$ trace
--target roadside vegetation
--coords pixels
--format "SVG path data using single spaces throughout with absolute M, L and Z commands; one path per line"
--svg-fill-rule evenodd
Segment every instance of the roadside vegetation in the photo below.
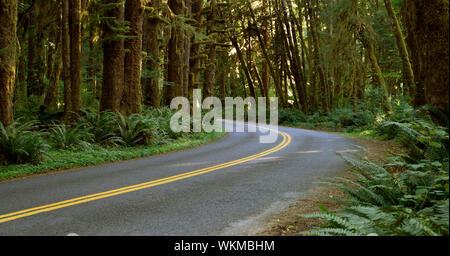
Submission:
M 416 109 L 399 100 L 397 104 L 393 104 L 393 115 L 383 115 L 383 111 L 363 104 L 359 113 L 352 113 L 351 109 L 338 109 L 329 114 L 308 116 L 294 110 L 281 110 L 280 123 L 290 126 L 314 129 L 329 129 L 351 136 L 395 141 L 407 150 L 407 154 L 395 154 L 385 160 L 385 164 L 376 163 L 370 160 L 367 152 L 361 147 L 362 152 L 352 157 L 342 156 L 352 167 L 349 178 L 337 177 L 318 182 L 319 186 L 330 186 L 342 192 L 345 196 L 337 198 L 329 195 L 321 195 L 338 204 L 338 210 L 330 210 L 318 204 L 318 213 L 301 215 L 301 217 L 325 220 L 324 224 L 313 229 L 299 233 L 303 235 L 336 236 L 372 235 L 387 236 L 426 236 L 449 235 L 449 141 L 447 116 L 429 105 Z
M 5 128 L 0 122 L 0 181 L 44 172 L 61 170 L 145 157 L 161 153 L 193 147 L 213 141 L 221 137 L 225 133 L 174 133 L 170 128 L 170 121 L 173 111 L 167 108 L 154 109 L 148 108 L 140 114 L 125 116 L 119 113 L 105 112 L 96 113 L 83 110 L 77 122 L 66 122 L 59 120 L 57 115 L 40 116 L 36 113 L 21 114 L 14 123 Z

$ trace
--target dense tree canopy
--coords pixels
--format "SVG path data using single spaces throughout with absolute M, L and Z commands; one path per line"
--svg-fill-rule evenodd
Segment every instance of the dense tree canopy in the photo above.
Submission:
M 430 104 L 448 114 L 448 40 L 449 36 L 448 15 L 448 0 L 330 0 L 106 0 L 0 0 L 0 121 L 7 126 L 14 121 L 14 111 L 27 110 L 41 106 L 47 111 L 63 111 L 68 119 L 83 109 L 116 111 L 127 115 L 140 112 L 143 105 L 157 107 L 168 104 L 176 96 L 192 97 L 192 89 L 202 88 L 204 96 L 254 96 L 278 96 L 281 106 L 300 109 L 303 113 L 328 112 L 333 109 L 349 105 L 357 112 L 359 103 L 372 100 L 388 114 L 392 111 L 393 100 L 401 98 L 417 106 Z

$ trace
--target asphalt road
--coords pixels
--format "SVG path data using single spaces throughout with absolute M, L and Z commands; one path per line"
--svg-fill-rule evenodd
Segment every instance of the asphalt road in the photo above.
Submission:
M 345 169 L 347 165 L 335 152 L 347 152 L 355 149 L 354 142 L 346 137 L 318 132 L 281 127 L 277 142 L 270 144 L 259 144 L 260 133 L 230 133 L 220 141 L 194 149 L 130 161 L 0 183 L 0 235 L 52 235 L 63 236 L 74 233 L 82 236 L 87 235 L 246 235 L 258 231 L 267 217 L 277 212 L 304 195 L 318 177 L 332 176 Z

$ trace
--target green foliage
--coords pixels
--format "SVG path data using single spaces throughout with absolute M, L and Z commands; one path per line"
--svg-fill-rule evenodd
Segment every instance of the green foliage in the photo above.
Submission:
M 87 132 L 93 135 L 93 141 L 99 145 L 110 146 L 116 146 L 124 143 L 121 137 L 118 136 L 118 126 L 116 120 L 116 114 L 106 111 L 99 113 L 95 113 L 82 110 L 83 114 L 80 118 L 80 127 L 87 130 Z
M 389 139 L 395 139 L 408 148 L 413 158 L 418 158 L 425 157 L 431 159 L 442 159 L 449 155 L 449 143 L 448 128 L 438 126 L 431 122 L 416 118 L 412 120 L 405 120 L 402 122 L 394 122 L 390 121 L 380 124 L 377 128 L 377 133 Z
M 3 161 L 7 164 L 17 164 L 35 162 L 39 161 L 44 153 L 48 152 L 49 146 L 42 138 L 43 133 L 36 131 L 37 127 L 37 122 L 35 121 L 20 123 L 19 121 L 15 121 L 14 123 L 5 128 L 0 121 L 0 165 Z
M 282 124 L 296 124 L 300 123 L 305 122 L 307 121 L 307 117 L 301 110 L 297 109 L 291 109 L 283 108 L 285 109 L 280 109 L 278 114 L 279 116 L 279 123 Z
M 148 121 L 148 123 L 152 125 L 153 131 L 155 136 L 154 139 L 154 143 L 161 144 L 167 143 L 168 140 L 181 138 L 189 134 L 181 133 L 174 133 L 170 127 L 170 122 L 171 118 L 174 113 L 174 111 L 169 108 L 165 107 L 159 108 L 148 108 L 144 110 L 143 114 Z
M 23 123 L 17 122 L 7 127 L 1 127 L 0 147 L 0 164 L 19 164 L 32 162 L 37 163 L 42 160 L 42 155 L 48 151 L 65 150 L 71 151 L 96 147 L 116 148 L 120 146 L 131 147 L 137 146 L 142 147 L 153 145 L 160 146 L 182 139 L 195 139 L 198 134 L 190 133 L 174 133 L 170 127 L 170 120 L 174 112 L 168 108 L 162 107 L 158 109 L 146 108 L 143 113 L 128 116 L 107 111 L 99 113 L 85 110 L 81 111 L 76 125 L 65 123 L 44 124 L 37 121 L 31 121 Z M 24 119 L 31 120 L 39 115 L 24 113 Z
M 170 140 L 181 138 L 188 135 L 181 133 L 174 133 L 170 127 L 170 121 L 173 111 L 165 107 L 159 108 L 146 108 L 142 114 L 136 114 L 128 116 L 118 113 L 106 112 L 96 113 L 83 110 L 83 114 L 80 118 L 81 127 L 91 134 L 95 143 L 106 146 L 115 146 L 119 145 L 130 146 L 140 146 L 152 144 L 166 144 Z
M 55 125 L 50 129 L 49 134 L 49 139 L 54 149 L 64 149 L 75 148 L 81 146 L 85 147 L 91 145 L 88 143 L 93 141 L 93 134 L 79 126 L 77 127 L 73 127 L 63 124 Z
M 323 127 L 327 128 L 331 128 L 340 129 L 338 128 L 351 129 L 357 127 L 359 128 L 371 125 L 375 122 L 375 115 L 371 112 L 367 110 L 362 110 L 354 113 L 352 108 L 338 108 L 333 110 L 329 113 L 325 113 L 321 114 L 317 113 L 307 116 L 301 111 L 297 109 L 279 109 L 279 123 L 283 125 L 296 126 L 307 128 Z
M 89 147 L 80 147 L 75 150 L 70 149 L 66 150 L 50 150 L 47 157 L 43 158 L 39 163 L 33 164 L 13 164 L 6 166 L 0 166 L 0 181 L 24 176 L 34 174 L 44 173 L 50 171 L 55 171 L 102 164 L 145 157 L 149 156 L 198 146 L 202 144 L 207 143 L 222 137 L 225 133 L 197 133 L 188 138 L 180 138 L 176 140 L 172 140 L 163 145 L 151 145 L 136 147 L 105 147 L 94 144 Z
M 379 128 L 390 138 L 401 138 L 405 145 L 410 147 L 411 155 L 399 155 L 388 159 L 389 163 L 384 166 L 378 165 L 363 158 L 357 159 L 346 156 L 341 157 L 354 167 L 351 173 L 354 177 L 353 179 L 338 178 L 328 179 L 320 183 L 335 187 L 344 192 L 346 196 L 341 200 L 332 199 L 340 204 L 344 208 L 335 212 L 331 212 L 325 209 L 320 213 L 302 216 L 309 218 L 320 218 L 326 220 L 326 224 L 319 228 L 301 233 L 305 235 L 367 235 L 371 234 L 384 235 L 432 236 L 449 234 L 448 210 L 449 192 L 449 175 L 448 136 L 447 129 L 423 120 L 416 119 L 403 123 L 389 121 L 381 124 Z
M 152 139 L 155 135 L 155 131 L 152 127 L 152 123 L 151 119 L 147 119 L 142 115 L 135 114 L 128 116 L 123 115 L 119 113 L 117 116 L 117 119 L 119 135 L 122 139 L 125 145 L 130 146 L 142 145 L 146 145 L 150 143 Z

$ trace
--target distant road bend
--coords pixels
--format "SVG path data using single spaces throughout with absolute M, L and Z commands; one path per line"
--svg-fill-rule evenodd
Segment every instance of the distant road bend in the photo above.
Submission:
M 305 194 L 316 178 L 335 175 L 346 168 L 346 163 L 335 153 L 355 150 L 354 142 L 346 137 L 319 132 L 289 128 L 279 127 L 277 142 L 270 144 L 261 144 L 259 138 L 264 131 L 238 133 L 232 132 L 218 142 L 193 149 L 141 159 L 0 183 L 0 235 L 65 235 L 74 233 L 80 235 L 247 235 L 257 231 L 266 217 L 276 213 Z

